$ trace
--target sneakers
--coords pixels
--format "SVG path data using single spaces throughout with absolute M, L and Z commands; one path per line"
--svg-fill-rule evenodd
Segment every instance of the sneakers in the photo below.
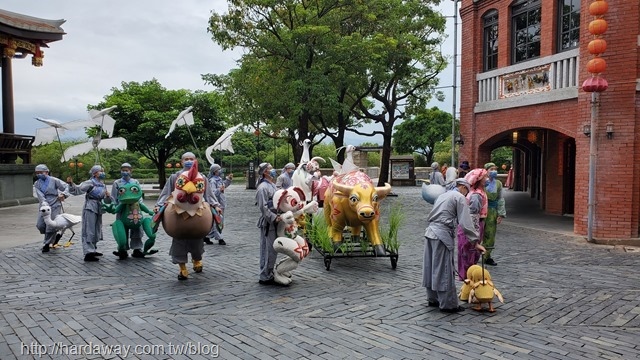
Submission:
M 139 249 L 134 249 L 131 256 L 135 258 L 144 258 L 145 256 L 145 254 Z
M 50 248 L 49 244 L 45 244 L 47 245 L 44 245 L 42 249 L 42 253 L 46 253 L 50 251 Z
M 226 243 L 224 239 L 219 239 L 218 241 L 219 245 L 226 245 Z
M 487 265 L 493 266 L 497 266 L 497 264 L 492 258 L 489 258 L 485 259 L 484 263 Z
M 203 239 L 205 244 L 211 245 L 214 243 L 207 237 L 206 237 Z

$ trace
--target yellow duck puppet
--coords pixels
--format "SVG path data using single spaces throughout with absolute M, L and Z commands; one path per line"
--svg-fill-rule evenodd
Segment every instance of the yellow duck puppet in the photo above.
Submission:
M 489 307 L 488 312 L 495 312 L 495 310 L 492 303 L 495 295 L 497 296 L 500 302 L 505 303 L 502 295 L 495 287 L 487 270 L 478 265 L 472 265 L 467 272 L 467 278 L 464 282 L 459 296 L 460 300 L 478 304 L 471 309 L 478 311 L 483 311 L 483 305 L 481 304 L 487 303 Z

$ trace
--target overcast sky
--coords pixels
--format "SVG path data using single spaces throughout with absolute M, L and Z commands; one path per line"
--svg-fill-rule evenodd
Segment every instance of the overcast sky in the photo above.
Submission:
M 119 0 L 100 1 L 92 0 L 2 0 L 1 9 L 46 19 L 66 19 L 62 27 L 66 33 L 61 41 L 50 43 L 50 48 L 45 48 L 44 66 L 38 68 L 31 65 L 31 57 L 13 60 L 13 77 L 15 124 L 15 133 L 33 135 L 41 123 L 35 120 L 35 116 L 55 119 L 64 122 L 86 117 L 86 105 L 99 103 L 115 87 L 119 87 L 122 82 L 136 81 L 141 82 L 155 78 L 167 89 L 213 90 L 201 81 L 201 73 L 226 73 L 235 66 L 242 50 L 224 51 L 212 41 L 206 30 L 211 11 L 226 12 L 228 3 L 223 0 L 155 0 L 151 1 Z M 446 101 L 432 103 L 445 111 L 452 111 L 452 88 L 443 89 L 447 97 Z M 452 86 L 452 66 L 441 73 L 441 86 Z M 444 0 L 440 7 L 443 15 L 453 16 L 453 1 Z M 346 142 L 356 145 L 372 139 L 349 135 Z M 453 41 L 450 35 L 443 50 L 444 54 L 453 54 Z M 449 17 L 447 34 L 453 34 L 453 19 Z

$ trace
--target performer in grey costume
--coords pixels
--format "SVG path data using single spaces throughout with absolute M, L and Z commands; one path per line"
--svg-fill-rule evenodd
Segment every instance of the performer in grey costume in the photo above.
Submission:
M 118 197 L 118 192 L 119 188 L 127 184 L 135 184 L 139 185 L 139 181 L 133 178 L 132 177 L 132 166 L 126 162 L 121 165 L 121 178 L 115 180 L 112 185 L 111 196 L 112 203 L 117 206 L 119 204 Z M 137 227 L 139 228 L 125 229 L 128 241 L 127 249 L 133 249 L 132 257 L 139 258 L 143 258 L 144 256 L 143 252 L 142 231 L 142 227 Z M 120 219 L 120 213 L 116 214 L 116 219 Z M 138 202 L 143 202 L 142 197 Z
M 105 203 L 111 203 L 111 198 L 104 181 L 105 176 L 104 169 L 99 165 L 94 165 L 90 170 L 91 178 L 83 182 L 78 185 L 70 184 L 70 190 L 73 194 L 77 195 L 85 193 L 85 201 L 82 216 L 82 241 L 84 257 L 84 261 L 99 261 L 98 257 L 102 256 L 102 253 L 97 252 L 97 242 L 103 239 L 102 228 L 102 215 L 104 212 L 101 206 L 103 199 Z
M 188 262 L 188 253 L 191 253 L 192 261 L 201 261 L 204 250 L 204 245 L 203 238 L 193 239 L 186 239 L 172 238 L 172 242 L 170 250 L 170 254 L 172 258 L 172 263 L 177 264 L 184 264 Z M 175 184 L 180 172 L 187 171 L 193 166 L 196 159 L 195 155 L 191 152 L 187 152 L 182 155 L 181 160 L 183 169 L 172 174 L 167 181 L 160 194 L 154 210 L 156 213 L 162 205 L 163 206 L 175 188 Z M 211 186 L 205 186 L 204 201 L 208 203 L 212 207 L 216 208 L 216 211 L 221 211 L 218 201 L 213 193 Z M 187 278 L 179 276 L 180 281 Z M 202 175 L 204 179 L 207 176 Z
M 71 195 L 67 184 L 63 181 L 55 177 L 49 175 L 49 168 L 44 164 L 38 164 L 35 169 L 37 180 L 33 185 L 33 196 L 37 198 L 40 204 L 46 202 L 51 208 L 51 218 L 53 219 L 62 212 L 62 201 Z M 39 215 L 36 223 L 36 227 L 44 236 L 42 252 L 49 252 L 50 246 L 55 243 L 57 230 L 48 227 L 45 222 L 43 217 Z
M 293 186 L 292 179 L 292 175 L 295 169 L 295 165 L 292 163 L 287 163 L 283 169 L 281 174 L 277 177 L 275 185 L 277 189 L 286 189 Z
M 426 287 L 428 303 L 429 306 L 439 306 L 440 311 L 453 313 L 465 310 L 458 305 L 454 274 L 454 261 L 455 237 L 457 225 L 461 226 L 469 241 L 476 244 L 476 249 L 482 252 L 486 251 L 484 247 L 478 243 L 479 233 L 475 230 L 465 195 L 469 192 L 470 186 L 466 179 L 460 178 L 450 185 L 451 189 L 438 197 L 428 217 L 429 224 L 425 233 L 425 246 L 423 262 L 423 273 L 422 286 Z
M 216 198 L 220 204 L 221 211 L 220 215 L 223 215 L 226 207 L 226 197 L 224 193 L 226 188 L 231 185 L 233 177 L 232 173 L 226 177 L 222 174 L 222 170 L 220 165 L 214 163 L 210 168 L 209 177 L 208 181 Z M 210 239 L 212 238 L 218 241 L 219 245 L 226 245 L 226 243 L 214 222 L 210 233 L 203 239 L 206 244 L 213 244 Z M 223 221 L 224 224 L 224 217 L 222 217 Z
M 257 226 L 260 230 L 260 268 L 259 283 L 265 285 L 279 285 L 274 279 L 273 272 L 277 254 L 273 246 L 276 236 L 276 223 L 280 221 L 280 216 L 276 214 L 276 211 L 273 205 L 272 199 L 276 189 L 274 182 L 277 175 L 276 172 L 269 163 L 261 163 L 258 168 L 259 180 L 256 195 L 256 204 L 261 213 Z

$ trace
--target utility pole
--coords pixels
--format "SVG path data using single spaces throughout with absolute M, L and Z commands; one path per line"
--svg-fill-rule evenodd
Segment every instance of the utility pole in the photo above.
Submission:
M 451 139 L 451 166 L 456 167 L 455 156 L 456 135 L 455 122 L 457 111 L 457 59 L 458 55 L 457 50 L 457 44 L 458 16 L 458 0 L 453 0 L 454 4 L 454 22 L 453 39 L 454 43 L 453 58 L 453 82 L 452 89 L 453 87 L 452 110 Z

